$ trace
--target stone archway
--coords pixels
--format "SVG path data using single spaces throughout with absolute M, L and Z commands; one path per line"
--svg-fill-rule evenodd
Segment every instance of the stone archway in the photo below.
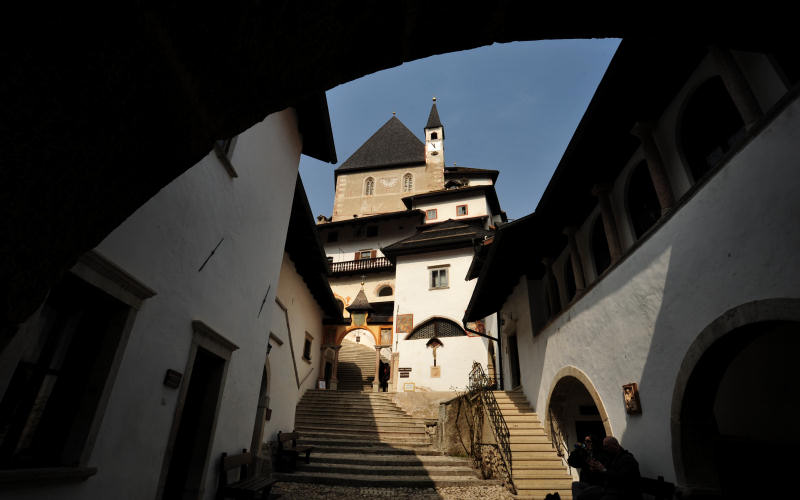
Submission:
M 797 406 L 791 381 L 795 378 L 796 353 L 800 348 L 800 299 L 770 299 L 743 304 L 726 312 L 702 331 L 689 348 L 678 373 L 672 399 L 671 421 L 673 460 L 678 481 L 690 493 L 727 496 L 757 497 L 780 494 L 786 486 L 779 480 L 771 479 L 776 469 L 791 463 L 800 440 L 793 427 Z
M 581 439 L 586 435 L 594 435 L 601 437 L 613 434 L 607 412 L 597 391 L 588 376 L 581 370 L 573 366 L 567 366 L 560 369 L 553 378 L 544 412 L 545 422 L 545 428 L 554 446 L 567 456 L 570 450 L 570 446 Z

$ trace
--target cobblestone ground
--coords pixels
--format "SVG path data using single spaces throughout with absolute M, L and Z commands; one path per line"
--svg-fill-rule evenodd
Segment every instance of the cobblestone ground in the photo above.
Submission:
M 394 500 L 415 500 L 419 499 L 428 500 L 440 499 L 455 500 L 509 500 L 515 498 L 503 486 L 484 486 L 432 488 L 422 489 L 398 488 L 351 487 L 279 482 L 272 489 L 272 496 L 280 495 L 280 499 L 297 499 L 306 500 L 329 499 L 361 499 L 390 498 Z

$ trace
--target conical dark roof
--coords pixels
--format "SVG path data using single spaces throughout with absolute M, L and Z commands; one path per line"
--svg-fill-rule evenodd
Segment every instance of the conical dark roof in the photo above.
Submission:
M 437 108 L 435 102 L 432 106 L 428 119 L 425 129 L 431 128 L 442 127 Z
M 363 289 L 361 289 L 352 303 L 346 308 L 349 312 L 364 311 L 372 311 L 373 309 L 368 300 L 365 294 Z
M 377 167 L 387 167 L 414 164 L 420 164 L 425 162 L 425 147 L 418 137 L 405 126 L 400 120 L 393 116 L 379 129 L 357 150 L 340 166 L 336 170 L 337 172 Z

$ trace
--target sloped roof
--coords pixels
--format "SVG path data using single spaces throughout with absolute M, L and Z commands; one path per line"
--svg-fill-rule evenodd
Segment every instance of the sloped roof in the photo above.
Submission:
M 398 255 L 471 246 L 476 239 L 481 239 L 493 233 L 484 229 L 480 226 L 480 220 L 474 220 L 472 224 L 464 221 L 450 219 L 437 224 L 428 224 L 421 228 L 413 235 L 381 249 L 381 250 L 393 263 Z
M 444 173 L 445 177 L 453 177 L 490 176 L 494 184 L 499 174 L 498 170 L 483 169 L 460 166 L 452 166 L 450 167 L 444 167 Z
M 499 202 L 494 185 L 477 185 L 438 190 L 407 196 L 401 199 L 407 208 L 411 209 L 415 201 L 433 198 L 442 199 L 457 198 L 467 194 L 483 192 L 492 210 L 492 214 L 503 214 Z
M 351 171 L 379 167 L 393 167 L 414 164 L 420 164 L 425 163 L 424 143 L 397 118 L 393 116 L 380 128 L 340 166 L 335 170 L 337 174 L 344 171 Z
M 351 312 L 360 311 L 372 311 L 373 309 L 368 300 L 362 287 L 353 301 L 346 309 Z
M 431 128 L 442 127 L 437 108 L 435 102 L 432 106 L 428 119 L 427 123 L 425 127 L 426 129 Z

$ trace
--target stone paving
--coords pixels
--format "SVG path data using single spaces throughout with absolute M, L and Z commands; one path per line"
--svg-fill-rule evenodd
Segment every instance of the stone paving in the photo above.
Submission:
M 363 499 L 390 498 L 394 500 L 415 500 L 419 499 L 428 500 L 440 499 L 455 500 L 506 500 L 516 498 L 501 486 L 486 486 L 452 487 L 416 489 L 410 488 L 385 488 L 332 486 L 301 483 L 278 482 L 272 489 L 272 497 L 279 495 L 281 499 L 299 499 L 306 500 L 329 499 Z

